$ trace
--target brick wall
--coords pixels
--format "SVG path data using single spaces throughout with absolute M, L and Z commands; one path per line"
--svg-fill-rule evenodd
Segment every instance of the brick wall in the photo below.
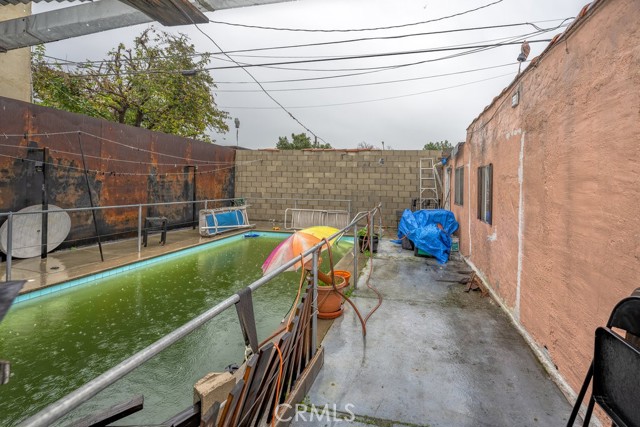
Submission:
M 251 202 L 250 220 L 274 220 L 281 222 L 284 218 L 284 210 L 289 207 L 325 209 L 347 209 L 347 204 L 327 201 L 306 203 L 282 200 L 268 200 L 289 198 L 306 199 L 312 198 L 325 199 L 342 199 L 351 200 L 351 214 L 374 207 L 378 203 L 382 203 L 383 223 L 385 227 L 396 227 L 396 211 L 411 207 L 411 200 L 419 197 L 419 158 L 424 157 L 438 158 L 441 152 L 420 150 L 404 151 L 389 150 L 355 151 L 339 151 L 286 150 L 282 151 L 237 151 L 235 197 L 247 197 Z

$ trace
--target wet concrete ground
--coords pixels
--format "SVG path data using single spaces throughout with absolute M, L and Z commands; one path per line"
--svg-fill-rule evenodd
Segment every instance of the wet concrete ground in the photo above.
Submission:
M 557 426 L 566 424 L 571 406 L 537 360 L 528 346 L 496 303 L 477 292 L 464 293 L 465 286 L 455 282 L 470 275 L 470 270 L 462 260 L 452 260 L 445 266 L 438 265 L 434 259 L 413 257 L 413 251 L 405 251 L 385 239 L 374 261 L 374 268 L 370 283 L 381 291 L 384 297 L 383 304 L 367 323 L 367 337 L 363 339 L 361 329 L 353 310 L 348 307 L 344 316 L 334 322 L 323 342 L 325 349 L 325 364 L 304 403 L 312 410 L 311 404 L 322 409 L 327 403 L 329 411 L 309 422 L 311 412 L 299 413 L 292 426 Z M 362 277 L 352 299 L 364 315 L 377 303 L 377 296 L 364 285 L 366 277 Z M 335 417 L 329 416 L 334 408 L 338 411 Z
M 323 344 L 326 350 L 325 364 L 303 404 L 338 409 L 338 416 L 314 415 L 314 421 L 309 421 L 310 413 L 300 413 L 292 426 L 557 426 L 565 424 L 571 407 L 555 384 L 550 379 L 529 348 L 497 304 L 475 292 L 467 294 L 457 280 L 470 276 L 470 270 L 463 261 L 452 260 L 445 266 L 438 265 L 434 259 L 417 257 L 384 239 L 375 258 L 371 284 L 383 292 L 384 302 L 367 324 L 367 338 L 363 340 L 360 325 L 352 309 L 348 307 L 345 315 L 334 322 L 322 321 L 319 326 L 323 333 L 330 327 Z M 96 246 L 53 253 L 46 259 L 15 260 L 13 279 L 30 279 L 24 290 L 30 290 L 210 241 L 189 229 L 170 232 L 166 246 L 158 246 L 158 236 L 153 236 L 148 247 L 137 253 L 137 240 L 132 239 L 104 245 L 105 262 L 101 262 Z M 364 315 L 377 303 L 377 296 L 365 286 L 366 275 L 361 278 L 353 299 Z M 0 266 L 0 275 L 4 276 L 4 262 Z

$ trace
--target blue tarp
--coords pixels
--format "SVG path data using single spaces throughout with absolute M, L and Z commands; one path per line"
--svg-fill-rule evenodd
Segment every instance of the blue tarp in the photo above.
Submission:
M 441 263 L 447 263 L 451 247 L 451 234 L 455 232 L 459 226 L 452 212 L 447 210 L 421 210 L 413 212 L 407 208 L 403 213 L 401 220 L 398 227 L 398 237 L 401 238 L 405 236 L 411 240 L 417 248 L 435 257 Z M 437 224 L 442 224 L 442 229 L 438 228 Z

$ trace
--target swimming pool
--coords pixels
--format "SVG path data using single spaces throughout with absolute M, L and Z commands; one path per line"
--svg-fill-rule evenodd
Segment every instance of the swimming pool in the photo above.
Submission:
M 106 274 L 78 286 L 27 299 L 14 306 L 0 325 L 0 355 L 12 361 L 12 376 L 9 384 L 0 387 L 0 425 L 11 426 L 65 395 L 247 285 L 261 276 L 260 266 L 269 253 L 287 235 L 264 233 L 258 238 L 244 239 L 240 235 L 121 269 L 118 273 Z M 160 423 L 192 403 L 192 389 L 195 382 L 210 371 L 219 371 L 229 364 L 242 362 L 244 344 L 235 311 L 229 309 L 208 324 L 123 378 L 77 410 L 74 415 L 89 413 L 137 394 L 145 394 L 145 411 L 128 419 L 126 423 Z M 284 274 L 256 291 L 253 299 L 259 338 L 265 338 L 273 331 L 289 308 L 296 292 L 300 273 L 293 272 Z M 340 243 L 336 249 L 339 255 L 350 249 L 351 243 Z

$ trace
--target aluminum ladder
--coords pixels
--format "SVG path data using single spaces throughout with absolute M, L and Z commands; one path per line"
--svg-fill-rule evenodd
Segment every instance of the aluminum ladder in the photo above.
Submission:
M 434 158 L 420 158 L 419 163 L 419 204 L 418 209 L 440 209 L 440 200 L 438 190 L 438 185 L 439 177 L 437 172 Z

